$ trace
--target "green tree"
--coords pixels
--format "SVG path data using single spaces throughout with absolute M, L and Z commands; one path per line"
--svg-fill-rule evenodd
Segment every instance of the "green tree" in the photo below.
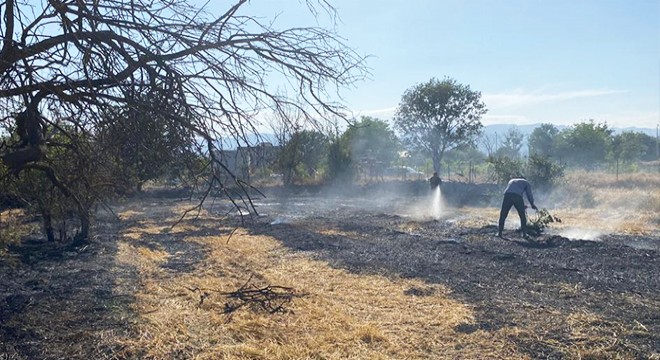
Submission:
M 576 166 L 582 166 L 586 168 L 592 169 L 604 162 L 608 154 L 613 132 L 605 123 L 596 123 L 592 120 L 577 124 L 560 132 L 557 144 L 557 152 L 559 157 L 568 164 Z
M 324 161 L 327 157 L 327 153 L 329 141 L 327 136 L 317 131 L 309 130 L 295 131 L 282 147 L 277 160 L 278 169 L 283 173 L 283 181 L 287 186 L 301 180 L 314 176 L 322 166 Z
M 539 155 L 535 154 L 531 154 L 528 158 L 525 170 L 525 174 L 528 180 L 536 187 L 543 189 L 547 189 L 556 184 L 559 179 L 563 178 L 564 174 L 564 167 L 552 159 L 548 156 Z
M 633 163 L 642 160 L 649 151 L 647 139 L 648 135 L 638 132 L 626 131 L 613 136 L 612 141 L 611 151 L 610 155 L 613 160 L 623 163 Z
M 382 120 L 370 117 L 362 117 L 360 121 L 351 125 L 342 136 L 348 145 L 350 150 L 350 154 L 354 164 L 359 165 L 364 172 L 371 176 L 375 176 L 383 171 L 385 167 L 392 163 L 398 156 L 398 154 L 401 149 L 399 140 L 393 130 L 391 130 L 388 124 Z
M 659 145 L 658 140 L 655 136 L 650 136 L 646 134 L 642 133 L 638 133 L 639 139 L 640 142 L 645 145 L 646 149 L 647 149 L 640 159 L 643 161 L 649 161 L 660 160 L 660 157 L 658 153 L 660 149 Z
M 434 170 L 440 172 L 441 163 L 445 152 L 462 145 L 473 143 L 475 138 L 479 135 L 483 126 L 480 120 L 482 115 L 487 112 L 485 104 L 481 102 L 481 93 L 471 90 L 469 86 L 457 83 L 455 79 L 445 78 L 442 82 L 434 78 L 428 82 L 416 85 L 404 93 L 400 104 L 394 116 L 395 126 L 402 135 L 404 143 L 415 150 L 421 151 L 432 158 Z
M 524 173 L 525 167 L 525 163 L 520 159 L 514 159 L 507 157 L 489 157 L 487 161 L 492 165 L 493 173 L 495 180 L 498 184 L 505 184 L 512 178 L 519 175 Z
M 101 143 L 92 141 L 85 133 L 75 129 L 68 129 L 62 124 L 63 131 L 52 133 L 48 141 L 59 145 L 45 148 L 44 159 L 37 164 L 28 164 L 17 174 L 10 176 L 2 176 L 1 184 L 4 189 L 12 192 L 14 197 L 21 199 L 27 209 L 40 215 L 45 236 L 49 241 L 71 239 L 77 242 L 84 242 L 88 237 L 92 222 L 92 209 L 95 204 L 114 193 L 118 184 L 122 183 L 123 177 L 117 162 L 112 159 L 110 149 L 103 147 Z M 93 157 L 78 156 L 80 152 L 97 155 Z M 5 168 L 1 173 L 8 173 L 9 169 Z
M 353 161 L 350 152 L 350 147 L 347 138 L 338 134 L 337 134 L 330 139 L 327 156 L 328 176 L 331 180 L 346 180 L 353 177 L 352 167 Z
M 449 161 L 460 162 L 472 162 L 477 163 L 482 162 L 487 159 L 487 155 L 480 151 L 477 147 L 472 145 L 458 147 L 446 152 L 445 159 Z
M 342 136 L 346 137 L 349 144 L 352 156 L 355 159 L 366 157 L 372 157 L 379 161 L 388 164 L 396 159 L 398 153 L 401 149 L 399 144 L 399 140 L 394 132 L 385 121 L 375 118 L 363 116 L 359 122 L 353 124 L 346 130 Z
M 552 124 L 545 123 L 534 129 L 528 138 L 529 155 L 535 155 L 551 157 L 555 156 L 557 138 L 559 134 L 559 130 Z
M 524 138 L 524 135 L 518 129 L 514 128 L 510 128 L 505 135 L 501 146 L 495 151 L 495 156 L 500 157 L 506 157 L 514 159 L 519 158 L 521 156 L 520 152 Z

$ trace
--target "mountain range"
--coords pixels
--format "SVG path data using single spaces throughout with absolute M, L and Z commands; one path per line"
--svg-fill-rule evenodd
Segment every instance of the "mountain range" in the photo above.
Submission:
M 533 130 L 542 124 L 514 125 L 516 124 L 493 124 L 484 126 L 484 133 L 488 135 L 501 134 L 505 134 L 510 130 L 508 129 L 514 128 L 521 132 L 523 135 L 527 136 L 532 133 Z M 654 137 L 656 136 L 656 129 L 650 128 L 628 127 L 624 128 L 618 128 L 610 127 L 614 132 L 616 134 L 628 131 L 631 132 L 640 132 L 648 135 Z M 553 125 L 560 131 L 570 127 L 565 125 Z
M 501 136 L 503 140 L 503 136 L 512 128 L 515 128 L 523 134 L 525 138 L 523 142 L 523 149 L 527 149 L 527 138 L 534 130 L 542 124 L 529 124 L 525 125 L 505 124 L 494 124 L 484 126 L 484 135 L 493 138 Z M 622 128 L 612 128 L 615 134 L 627 131 L 643 133 L 655 138 L 657 129 L 649 128 L 630 127 Z M 274 134 L 266 133 L 262 133 L 258 138 L 255 136 L 249 136 L 250 145 L 255 145 L 260 142 L 269 142 L 277 146 L 277 141 Z M 236 140 L 226 138 L 222 140 L 223 148 L 227 150 L 236 148 Z M 570 127 L 563 125 L 554 125 L 560 131 Z M 242 144 L 244 147 L 246 144 Z

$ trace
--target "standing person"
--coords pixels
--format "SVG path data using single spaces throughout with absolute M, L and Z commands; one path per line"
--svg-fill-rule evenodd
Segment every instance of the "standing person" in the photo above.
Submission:
M 497 236 L 502 238 L 502 232 L 504 228 L 505 221 L 512 206 L 516 208 L 520 218 L 523 237 L 527 237 L 526 230 L 526 223 L 525 206 L 523 196 L 525 193 L 532 209 L 538 210 L 535 204 L 530 183 L 526 180 L 524 176 L 517 176 L 510 180 L 504 192 L 504 196 L 501 208 L 498 226 L 498 231 Z
M 442 182 L 440 177 L 439 177 L 437 172 L 434 172 L 431 178 L 428 179 L 431 189 L 432 190 L 434 190 L 441 185 Z

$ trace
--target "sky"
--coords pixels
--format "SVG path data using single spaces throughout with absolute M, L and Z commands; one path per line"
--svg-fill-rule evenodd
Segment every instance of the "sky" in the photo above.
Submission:
M 356 116 L 367 115 L 389 121 L 406 90 L 434 78 L 441 80 L 448 76 L 480 93 L 489 111 L 482 119 L 483 125 L 551 123 L 557 125 L 571 125 L 591 119 L 619 128 L 631 127 L 656 128 L 660 122 L 660 0 L 356 0 L 330 1 L 340 16 L 335 30 L 359 54 L 369 56 L 370 78 L 342 92 L 343 97 Z M 277 15 L 276 25 L 306 25 L 310 17 L 304 13 L 303 1 L 251 0 L 248 6 L 264 16 Z M 328 26 L 319 20 L 320 26 Z

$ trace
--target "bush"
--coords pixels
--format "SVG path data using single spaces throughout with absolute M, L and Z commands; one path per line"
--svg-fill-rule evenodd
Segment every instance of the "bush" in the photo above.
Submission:
M 550 214 L 548 210 L 544 208 L 539 209 L 536 215 L 531 216 L 526 226 L 527 227 L 526 231 L 531 234 L 538 235 L 544 232 L 545 228 L 547 228 L 548 224 L 555 222 L 562 222 L 559 218 Z
M 523 173 L 524 167 L 524 161 L 516 159 L 512 159 L 508 157 L 489 157 L 488 162 L 493 165 L 495 178 L 496 182 L 500 184 L 505 184 L 512 178 L 518 176 Z
M 490 157 L 487 161 L 493 165 L 495 178 L 498 183 L 503 184 L 507 183 L 512 178 L 524 174 L 529 181 L 536 187 L 546 189 L 551 187 L 556 184 L 558 180 L 564 176 L 564 167 L 553 161 L 548 156 L 533 155 L 528 158 L 526 164 L 523 160 L 513 159 L 506 157 Z
M 544 189 L 547 189 L 555 185 L 557 181 L 564 176 L 564 167 L 553 161 L 548 156 L 536 155 L 531 155 L 528 159 L 526 167 L 526 175 L 528 180 L 536 187 Z

